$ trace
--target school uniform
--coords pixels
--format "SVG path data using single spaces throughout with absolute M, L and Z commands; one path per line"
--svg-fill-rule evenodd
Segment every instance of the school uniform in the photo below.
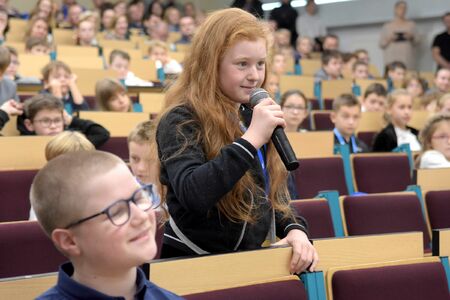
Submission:
M 350 154 L 363 153 L 369 152 L 369 148 L 364 142 L 360 140 L 354 135 L 352 135 L 348 141 L 341 135 L 339 131 L 336 128 L 333 130 L 334 134 L 334 145 L 348 145 L 349 147 Z
M 393 124 L 389 124 L 376 136 L 373 147 L 373 152 L 389 152 L 398 147 L 399 143 L 398 144 L 399 138 L 398 133 L 401 133 L 400 140 L 400 144 L 409 143 L 412 151 L 420 151 L 420 144 L 417 138 L 418 134 L 418 130 L 412 127 L 406 126 L 406 130 L 402 130 L 394 127 Z
M 74 270 L 72 263 L 68 262 L 60 266 L 58 273 L 58 280 L 56 285 L 35 299 L 40 300 L 64 300 L 87 299 L 110 300 L 125 299 L 122 297 L 115 297 L 107 295 L 82 284 L 75 281 L 72 277 Z M 157 286 L 146 279 L 143 271 L 139 268 L 137 268 L 136 287 L 136 294 L 134 295 L 134 299 L 145 300 L 169 300 L 184 299 L 164 289 Z

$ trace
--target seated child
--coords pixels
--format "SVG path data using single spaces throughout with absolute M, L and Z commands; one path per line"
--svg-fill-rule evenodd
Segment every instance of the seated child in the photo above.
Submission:
M 407 71 L 406 65 L 402 62 L 398 61 L 394 61 L 386 66 L 386 68 L 385 77 L 388 83 L 388 92 L 390 92 L 396 88 L 398 88 L 402 86 L 406 76 L 406 69 Z
M 310 37 L 300 36 L 297 38 L 296 45 L 296 51 L 295 60 L 297 61 L 300 59 L 311 59 L 311 54 L 313 50 L 313 43 Z
M 154 40 L 149 43 L 148 50 L 149 58 L 155 62 L 159 61 L 162 65 L 165 74 L 178 74 L 182 72 L 182 67 L 176 60 L 169 58 L 169 47 L 166 43 L 161 41 Z
M 104 144 L 109 138 L 109 132 L 102 126 L 89 120 L 81 119 L 75 116 L 71 116 L 64 110 L 64 106 L 61 100 L 49 94 L 39 94 L 25 101 L 24 108 L 25 114 L 18 117 L 18 129 L 21 135 L 28 135 L 51 136 L 59 134 L 65 130 L 78 131 L 84 134 L 88 140 L 98 147 Z
M 385 88 L 382 84 L 376 83 L 371 83 L 365 91 L 364 96 L 362 100 L 362 112 L 384 112 L 386 107 L 387 98 L 387 92 Z
M 39 93 L 50 94 L 63 101 L 65 110 L 71 115 L 74 111 L 85 110 L 89 110 L 89 107 L 87 103 L 84 99 L 76 83 L 77 78 L 76 74 L 72 73 L 70 67 L 62 61 L 52 61 L 43 68 L 42 73 L 44 85 L 44 89 Z
M 445 113 L 449 114 L 450 112 L 450 93 L 446 93 L 448 94 L 444 94 L 439 100 L 438 105 L 438 112 L 441 113 Z
M 153 82 L 146 81 L 134 75 L 133 72 L 129 71 L 129 65 L 131 60 L 130 55 L 126 52 L 118 49 L 112 51 L 109 57 L 109 68 L 117 73 L 117 79 L 122 82 L 123 82 L 125 86 L 153 86 Z
M 296 132 L 307 131 L 301 128 L 301 125 L 308 115 L 309 111 L 308 106 L 308 101 L 305 95 L 299 90 L 290 90 L 285 92 L 282 96 L 280 105 L 284 114 L 284 118 L 286 123 L 285 132 Z
M 432 117 L 420 132 L 420 140 L 422 144 L 422 153 L 420 157 L 420 163 L 419 168 L 450 168 L 450 115 L 448 114 L 439 114 Z
M 94 145 L 82 134 L 78 132 L 72 131 L 63 131 L 52 138 L 47 144 L 45 148 L 45 155 L 47 162 L 54 158 L 65 153 L 77 151 L 91 151 L 95 150 Z M 36 220 L 36 216 L 33 207 L 30 207 L 29 220 L 32 221 Z
M 353 64 L 352 69 L 352 79 L 356 80 L 363 79 L 369 79 L 369 70 L 368 66 L 365 62 L 361 61 L 357 61 Z
M 12 99 L 18 101 L 19 99 L 16 92 L 17 90 L 17 86 L 15 82 L 8 78 L 3 76 L 10 63 L 11 57 L 8 49 L 4 46 L 0 46 L 0 105 L 7 101 Z
M 96 103 L 97 108 L 102 111 L 129 112 L 133 111 L 136 112 L 142 112 L 142 106 L 138 103 L 132 103 L 132 102 L 127 94 L 125 87 L 116 80 L 112 79 L 105 78 L 100 80 L 96 84 L 96 93 L 95 97 Z
M 26 41 L 25 46 L 25 52 L 29 54 L 36 55 L 49 55 L 50 51 L 50 45 L 47 40 L 46 38 L 33 37 L 29 37 Z
M 70 261 L 60 266 L 57 284 L 36 299 L 63 299 L 69 296 L 74 299 L 111 299 L 115 297 L 122 299 L 182 299 L 174 294 L 155 285 L 147 280 L 144 273 L 138 266 L 152 260 L 157 251 L 155 236 L 157 226 L 153 193 L 151 187 L 142 187 L 138 184 L 125 163 L 119 158 L 109 153 L 97 151 L 78 151 L 64 154 L 48 162 L 34 178 L 30 193 L 31 203 L 35 210 L 39 223 L 55 245 Z
M 279 76 L 284 75 L 287 73 L 286 57 L 280 52 L 276 53 L 275 53 L 272 58 L 272 72 Z
M 404 83 L 403 88 L 407 90 L 413 97 L 413 99 L 419 99 L 424 95 L 427 90 L 428 85 L 426 81 L 422 78 L 415 75 L 412 75 L 407 78 Z
M 98 46 L 98 42 L 96 39 L 96 28 L 95 23 L 92 22 L 91 17 L 92 16 L 86 15 L 85 17 L 81 18 L 75 31 L 76 31 L 76 44 L 80 46 L 94 46 L 94 47 Z
M 357 153 L 368 152 L 369 150 L 368 146 L 363 142 L 358 139 L 355 135 L 361 116 L 361 107 L 360 103 L 354 95 L 350 94 L 343 94 L 334 99 L 332 108 L 333 110 L 330 117 L 335 126 L 334 131 L 334 141 L 335 145 L 349 145 L 350 153 Z
M 358 61 L 362 61 L 369 65 L 370 61 L 369 55 L 367 50 L 363 49 L 358 49 L 353 52 L 353 53 L 357 58 Z
M 10 54 L 10 63 L 8 67 L 5 72 L 4 76 L 16 82 L 16 84 L 21 84 L 19 83 L 28 84 L 40 84 L 41 80 L 39 78 L 35 77 L 24 77 L 19 74 L 19 68 L 20 64 L 19 57 L 17 50 L 15 48 L 8 46 L 6 46 Z
M 9 121 L 9 117 L 11 116 L 15 116 L 20 115 L 23 113 L 23 104 L 19 103 L 14 100 L 9 100 L 5 102 L 0 106 L 0 131 L 2 130 L 5 124 Z
M 278 103 L 279 103 L 281 99 L 280 92 L 279 83 L 280 79 L 278 75 L 275 73 L 271 72 L 267 74 L 267 90 L 271 97 Z
M 342 79 L 342 72 L 343 64 L 342 55 L 336 50 L 330 50 L 328 51 L 324 51 L 321 59 L 322 63 L 322 67 L 315 75 L 315 82 L 320 82 L 323 80 L 327 80 Z
M 411 95 L 405 89 L 399 89 L 392 92 L 388 95 L 386 112 L 389 123 L 376 137 L 374 142 L 373 151 L 378 152 L 389 152 L 403 144 L 409 144 L 412 151 L 421 151 L 421 146 L 417 138 L 418 134 L 418 130 L 407 125 L 411 119 L 412 113 L 412 106 L 413 100 Z

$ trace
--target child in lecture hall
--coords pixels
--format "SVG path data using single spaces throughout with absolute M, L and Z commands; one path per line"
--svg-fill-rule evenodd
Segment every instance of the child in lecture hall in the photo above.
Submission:
M 330 117 L 335 126 L 334 131 L 334 141 L 335 145 L 348 145 L 350 153 L 359 153 L 368 152 L 369 150 L 368 146 L 363 142 L 358 139 L 355 135 L 361 116 L 361 104 L 355 96 L 351 94 L 343 94 L 334 99 L 332 107 L 332 112 Z
M 328 50 L 323 52 L 321 60 L 322 62 L 322 68 L 314 75 L 315 79 L 315 82 L 320 82 L 323 80 L 332 80 L 339 79 L 343 78 L 342 75 L 343 62 L 341 53 L 336 50 Z
M 446 93 L 448 94 L 444 94 L 439 100 L 438 105 L 438 112 L 441 113 L 445 113 L 449 114 L 450 112 L 450 93 Z
M 270 138 L 276 126 L 285 126 L 282 109 L 273 99 L 265 98 L 251 110 L 247 107 L 252 89 L 266 86 L 268 51 L 270 44 L 270 32 L 267 24 L 241 9 L 231 8 L 213 12 L 200 26 L 193 38 L 190 53 L 184 60 L 184 70 L 166 93 L 165 106 L 158 119 L 156 135 L 160 183 L 167 187 L 167 192 L 161 203 L 167 204 L 171 218 L 166 225 L 161 255 L 163 258 L 201 254 L 230 252 L 262 248 L 263 242 L 274 243 L 277 235 L 281 240 L 274 245 L 286 244 L 292 246 L 292 256 L 289 266 L 293 274 L 306 269 L 314 270 L 318 258 L 317 253 L 307 237 L 306 222 L 299 216 L 294 216 L 289 205 L 290 198 L 287 187 L 287 172 Z
M 285 132 L 300 132 L 307 131 L 301 127 L 301 125 L 308 115 L 309 112 L 308 101 L 305 95 L 299 90 L 289 90 L 282 94 L 280 105 L 284 114 L 284 118 L 286 123 Z
M 85 17 L 81 18 L 78 24 L 78 26 L 75 30 L 76 34 L 76 44 L 80 46 L 91 46 L 96 47 L 98 46 L 98 42 L 96 38 L 96 27 L 95 23 L 91 21 L 91 16 L 87 15 Z
M 95 93 L 96 107 L 101 111 L 128 112 L 142 112 L 142 106 L 138 103 L 132 103 L 128 95 L 125 87 L 116 80 L 114 79 L 105 78 L 97 81 L 95 89 Z
M 20 64 L 19 55 L 16 49 L 12 47 L 8 46 L 6 46 L 10 54 L 10 63 L 8 67 L 5 72 L 4 76 L 12 80 L 17 84 L 40 84 L 41 82 L 40 78 L 34 77 L 28 77 L 22 76 L 19 74 L 19 70 Z
M 29 54 L 38 55 L 49 55 L 50 51 L 50 45 L 47 40 L 48 39 L 35 37 L 31 37 L 26 40 L 25 47 L 25 53 Z
M 450 114 L 438 114 L 430 118 L 420 133 L 420 139 L 423 148 L 422 153 L 419 158 L 420 163 L 419 168 L 450 168 Z
M 280 78 L 276 73 L 272 72 L 269 72 L 267 76 L 267 90 L 268 92 L 274 100 L 278 103 L 281 101 L 280 88 Z
M 52 138 L 47 144 L 45 148 L 45 155 L 47 162 L 56 157 L 65 153 L 77 151 L 91 151 L 95 150 L 94 145 L 82 134 L 78 132 L 74 131 L 63 131 Z M 35 212 L 33 207 L 30 207 L 29 220 L 32 221 L 37 220 Z
M 157 252 L 155 237 L 157 227 L 154 196 L 151 187 L 139 185 L 127 166 L 120 158 L 109 153 L 97 151 L 78 151 L 60 155 L 47 163 L 34 178 L 30 193 L 31 203 L 35 210 L 38 221 L 55 246 L 70 260 L 60 266 L 56 285 L 37 297 L 38 300 L 67 298 L 80 299 L 144 299 L 160 300 L 181 299 L 180 297 L 149 282 L 139 266 L 152 260 Z
M 409 144 L 411 151 L 421 151 L 421 146 L 417 138 L 418 134 L 418 130 L 414 128 L 407 126 L 412 116 L 412 108 L 413 100 L 411 95 L 405 89 L 398 89 L 391 92 L 388 96 L 386 116 L 389 121 L 389 123 L 376 137 L 374 142 L 373 151 L 378 152 L 389 152 L 403 144 Z
M 362 100 L 362 106 L 361 108 L 362 112 L 385 112 L 386 107 L 387 103 L 387 93 L 386 89 L 382 84 L 378 83 L 373 83 L 368 86 L 364 93 L 364 96 Z
M 406 77 L 406 69 L 407 71 L 406 65 L 402 62 L 398 61 L 394 61 L 387 65 L 386 68 L 385 77 L 387 81 L 388 85 L 388 92 L 390 92 L 396 88 L 401 87 Z
M 99 124 L 70 115 L 64 110 L 64 106 L 61 100 L 50 94 L 39 94 L 25 101 L 24 106 L 24 114 L 18 117 L 18 129 L 21 135 L 27 135 L 50 136 L 56 135 L 66 130 L 78 131 L 82 133 L 97 147 L 103 145 L 109 138 L 109 132 Z
M 148 54 L 150 59 L 156 62 L 159 61 L 162 65 L 165 74 L 178 74 L 182 71 L 182 67 L 176 60 L 169 58 L 169 46 L 165 42 L 154 40 L 149 42 L 148 47 Z
M 353 80 L 357 80 L 361 79 L 364 80 L 369 79 L 369 70 L 368 66 L 365 62 L 361 61 L 357 61 L 353 64 L 352 71 L 352 78 Z
M 280 52 L 277 52 L 273 54 L 272 61 L 272 65 L 271 63 L 272 68 L 272 72 L 278 75 L 279 76 L 285 75 L 287 72 L 287 65 L 286 58 L 284 54 Z
M 313 43 L 310 37 L 300 36 L 297 39 L 296 46 L 295 61 L 297 61 L 300 59 L 311 59 L 311 55 L 313 48 Z
M 76 111 L 85 110 L 89 110 L 89 107 L 87 103 L 84 99 L 76 83 L 77 78 L 76 74 L 73 73 L 68 65 L 61 61 L 52 61 L 43 68 L 42 73 L 44 88 L 40 93 L 51 94 L 63 101 L 65 110 L 70 114 Z
M 110 53 L 109 60 L 109 68 L 114 71 L 115 71 L 117 75 L 117 79 L 126 86 L 153 86 L 153 82 L 146 81 L 136 76 L 135 76 L 133 72 L 129 71 L 129 67 L 131 58 L 127 52 L 121 50 L 115 49 Z
M 18 101 L 17 90 L 17 86 L 15 82 L 10 79 L 6 76 L 3 76 L 9 65 L 11 60 L 10 54 L 8 49 L 4 46 L 0 46 L 0 105 L 7 101 L 12 99 Z
M 420 104 L 423 97 L 428 88 L 428 83 L 422 78 L 416 75 L 410 75 L 405 81 L 403 85 L 403 88 L 407 90 L 411 95 L 413 97 L 414 101 L 417 101 L 419 105 Z

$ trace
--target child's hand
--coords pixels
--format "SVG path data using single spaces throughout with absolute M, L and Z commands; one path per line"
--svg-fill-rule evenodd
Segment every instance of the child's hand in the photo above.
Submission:
M 55 97 L 62 98 L 62 88 L 60 80 L 56 79 L 52 79 L 46 84 L 46 88 L 50 90 L 50 91 Z
M 64 122 L 65 126 L 69 126 L 71 123 L 73 118 L 72 116 L 68 114 L 66 110 L 63 110 L 63 114 Z
M 69 85 L 73 85 L 76 84 L 77 79 L 77 75 L 72 73 L 69 80 Z
M 4 111 L 10 116 L 21 115 L 23 112 L 23 104 L 21 103 L 16 102 L 15 100 L 11 99 L 2 104 L 2 105 L 0 108 L 0 109 Z

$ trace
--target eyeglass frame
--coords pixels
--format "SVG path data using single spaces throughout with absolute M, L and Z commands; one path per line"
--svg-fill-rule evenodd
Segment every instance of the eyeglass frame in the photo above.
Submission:
M 35 122 L 41 123 L 40 124 L 46 128 L 48 128 L 52 126 L 53 123 L 55 125 L 64 124 L 64 118 L 61 117 L 57 122 L 54 121 L 58 119 L 55 119 L 45 118 L 38 120 L 33 120 L 33 124 Z M 48 120 L 49 124 L 47 125 L 45 125 L 45 121 L 46 123 Z
M 437 136 L 432 136 L 431 139 L 442 141 L 449 141 L 450 139 L 450 135 L 439 135 Z
M 135 191 L 133 193 L 131 197 L 127 199 L 120 199 L 114 202 L 101 211 L 92 215 L 71 223 L 63 229 L 69 229 L 73 227 L 81 224 L 98 216 L 105 214 L 113 225 L 119 227 L 124 225 L 130 220 L 131 214 L 130 202 L 133 202 L 137 206 L 134 198 L 140 191 L 144 190 L 148 191 L 150 205 L 148 209 L 143 210 L 145 212 L 153 208 L 153 209 L 157 207 L 153 201 L 154 197 L 155 197 L 152 184 L 142 186 Z M 111 208 L 121 202 L 125 202 L 127 205 L 128 216 L 127 220 L 123 223 L 119 225 L 115 224 L 109 212 Z

